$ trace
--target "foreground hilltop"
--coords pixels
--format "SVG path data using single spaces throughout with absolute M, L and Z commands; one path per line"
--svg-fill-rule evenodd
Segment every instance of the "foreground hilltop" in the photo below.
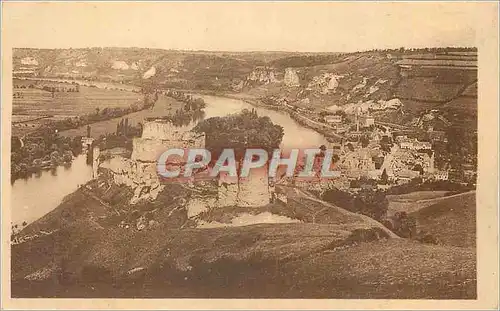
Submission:
M 287 201 L 253 209 L 229 208 L 209 211 L 192 218 L 181 198 L 190 196 L 190 190 L 181 185 L 170 187 L 162 191 L 154 202 L 132 205 L 128 203 L 133 194 L 127 187 L 120 187 L 105 179 L 92 181 L 67 197 L 59 207 L 39 220 L 27 226 L 21 233 L 29 238 L 12 247 L 12 292 L 15 297 L 139 297 L 301 298 L 475 298 L 475 249 L 443 245 L 430 245 L 399 238 L 375 220 L 363 215 L 353 213 L 320 200 L 305 191 L 292 187 L 286 187 L 281 190 Z M 263 217 L 279 223 L 239 224 L 234 219 L 251 219 Z M 211 229 L 199 225 L 207 223 L 215 224 Z

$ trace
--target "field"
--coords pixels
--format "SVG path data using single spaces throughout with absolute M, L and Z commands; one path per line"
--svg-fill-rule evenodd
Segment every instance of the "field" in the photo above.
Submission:
M 389 202 L 388 215 L 393 215 L 397 212 L 402 212 L 413 213 L 425 208 L 441 202 L 449 200 L 455 197 L 459 197 L 465 194 L 460 194 L 447 197 L 445 195 L 446 191 L 419 191 L 411 193 L 398 195 L 388 195 L 387 198 Z
M 475 192 L 469 192 L 463 194 L 444 199 L 431 205 L 417 211 L 411 214 L 417 219 L 417 229 L 429 232 L 433 235 L 438 238 L 441 243 L 446 245 L 466 247 L 475 247 L 476 243 L 476 196 Z
M 404 212 L 411 213 L 436 203 L 443 198 L 445 191 L 419 191 L 407 194 L 399 195 L 388 195 L 387 197 L 389 201 L 388 216 L 393 215 L 397 212 Z
M 412 202 L 420 200 L 425 200 L 432 199 L 440 197 L 443 197 L 447 191 L 416 191 L 411 193 L 396 195 L 388 195 L 387 197 L 389 201 L 400 202 Z
M 129 120 L 129 125 L 136 126 L 139 122 L 143 123 L 145 118 L 150 117 L 159 117 L 168 115 L 175 112 L 178 109 L 182 107 L 182 103 L 170 98 L 160 95 L 158 100 L 152 108 L 147 109 L 132 113 L 131 113 L 126 116 Z M 98 122 L 91 124 L 91 136 L 95 138 L 108 133 L 115 132 L 117 124 L 122 118 L 115 118 L 109 120 Z M 87 132 L 87 126 L 83 126 L 81 127 L 60 132 L 61 135 L 73 137 L 76 136 L 84 136 Z
M 80 86 L 79 92 L 56 92 L 52 93 L 38 88 L 17 88 L 22 85 L 25 86 L 33 82 L 14 80 L 15 87 L 13 91 L 15 95 L 13 99 L 13 123 L 12 127 L 13 131 L 13 135 L 22 135 L 36 129 L 45 122 L 96 113 L 97 109 L 101 110 L 107 108 L 121 107 L 126 108 L 142 100 L 142 96 L 136 93 L 117 90 L 110 90 Z
M 117 107 L 127 107 L 134 103 L 142 100 L 142 95 L 131 92 L 116 90 L 110 90 L 81 86 L 79 92 L 54 92 L 54 98 L 50 92 L 35 88 L 15 89 L 14 92 L 22 94 L 22 98 L 13 98 L 13 115 L 41 115 L 76 116 L 93 113 L 98 109 Z

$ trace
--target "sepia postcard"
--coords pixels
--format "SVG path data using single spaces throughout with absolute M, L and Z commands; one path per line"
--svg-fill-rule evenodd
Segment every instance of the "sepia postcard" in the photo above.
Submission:
M 2 6 L 2 171 L 2 309 L 434 309 L 498 309 L 498 115 L 499 109 L 498 2 L 389 2 L 383 1 L 355 2 L 145 2 L 67 2 L 3 1 Z

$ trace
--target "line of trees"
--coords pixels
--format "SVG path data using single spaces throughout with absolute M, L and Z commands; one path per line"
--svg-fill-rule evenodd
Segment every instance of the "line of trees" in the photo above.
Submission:
M 27 177 L 45 167 L 53 167 L 65 163 L 71 163 L 74 156 L 80 153 L 82 149 L 81 140 L 81 136 L 77 136 L 72 138 L 61 136 L 54 132 L 50 133 L 47 132 L 40 136 L 23 138 L 23 144 L 18 136 L 11 136 L 11 180 L 13 181 L 19 178 Z
M 268 116 L 258 116 L 255 109 L 250 110 L 246 109 L 237 114 L 221 117 L 213 117 L 202 121 L 193 129 L 198 132 L 204 132 L 206 135 L 206 147 L 212 152 L 213 158 L 217 159 L 224 148 L 234 148 L 236 159 L 241 159 L 244 155 L 247 148 L 261 148 L 271 152 L 273 149 L 278 148 L 282 140 L 284 133 L 283 128 L 279 125 L 274 124 Z
M 389 203 L 386 196 L 386 192 L 380 191 L 375 191 L 372 189 L 364 189 L 355 195 L 348 192 L 342 191 L 336 188 L 331 188 L 323 193 L 322 198 L 325 201 L 355 213 L 359 213 L 372 218 L 380 222 L 387 228 L 399 236 L 405 238 L 415 239 L 424 243 L 438 244 L 439 242 L 437 238 L 428 232 L 418 231 L 417 220 L 415 217 L 405 212 L 397 212 L 392 216 L 387 215 Z

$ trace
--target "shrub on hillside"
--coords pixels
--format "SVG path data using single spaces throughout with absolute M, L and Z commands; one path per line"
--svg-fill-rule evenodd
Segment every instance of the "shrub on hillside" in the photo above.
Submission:
M 323 200 L 350 211 L 363 214 L 377 220 L 383 220 L 387 214 L 388 204 L 389 204 L 384 192 L 379 191 L 375 191 L 371 189 L 365 189 L 361 191 L 355 196 L 351 195 L 350 193 L 339 190 L 340 189 L 333 188 L 325 191 L 322 197 Z
M 446 180 L 433 181 L 429 181 L 421 182 L 421 179 L 413 179 L 409 183 L 393 187 L 387 190 L 387 195 L 394 195 L 405 194 L 417 191 L 447 191 L 452 192 L 456 194 L 465 192 L 474 189 L 474 186 L 470 185 L 464 185 L 450 181 Z
M 439 239 L 433 235 L 427 232 L 423 231 L 420 231 L 417 237 L 417 241 L 422 242 L 420 243 L 432 244 L 436 245 L 439 244 Z
M 398 212 L 390 219 L 393 221 L 385 221 L 383 224 L 389 229 L 399 236 L 405 238 L 415 238 L 417 235 L 417 223 L 415 217 L 409 215 L 405 212 Z
M 224 148 L 233 148 L 237 159 L 242 159 L 247 148 L 262 148 L 270 152 L 279 146 L 283 138 L 284 132 L 282 127 L 273 123 L 269 117 L 265 116 L 258 116 L 256 110 L 245 110 L 239 113 L 223 117 L 214 117 L 201 121 L 193 130 L 206 133 L 206 146 L 212 153 L 212 158 L 217 158 Z

